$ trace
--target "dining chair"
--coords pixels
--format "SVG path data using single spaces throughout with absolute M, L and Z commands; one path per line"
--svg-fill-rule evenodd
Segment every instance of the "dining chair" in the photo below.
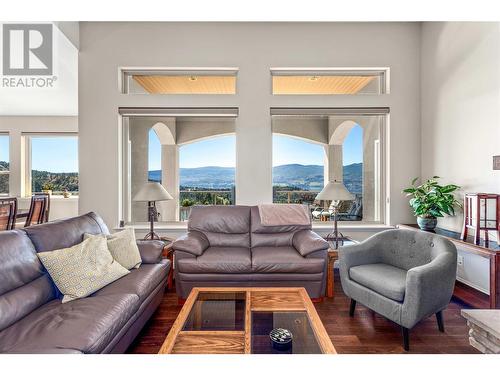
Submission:
M 45 217 L 44 222 L 48 222 L 49 220 L 49 216 L 50 210 L 51 198 L 50 200 L 51 195 L 47 193 L 34 193 L 35 196 L 46 196 L 47 200 L 47 202 L 45 210 Z
M 11 230 L 15 228 L 16 217 L 17 213 L 17 198 L 2 198 L 0 201 L 0 230 Z
M 44 223 L 48 221 L 47 209 L 50 199 L 48 194 L 37 194 L 32 196 L 31 201 L 29 212 L 26 220 L 25 227 L 28 227 L 35 224 L 40 224 Z

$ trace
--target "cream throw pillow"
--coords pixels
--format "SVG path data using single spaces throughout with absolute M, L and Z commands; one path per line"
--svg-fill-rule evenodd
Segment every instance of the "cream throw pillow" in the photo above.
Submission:
M 123 230 L 107 236 L 101 235 L 96 235 L 102 237 L 106 237 L 107 241 L 107 245 L 110 252 L 114 259 L 124 267 L 129 270 L 133 268 L 139 268 L 142 262 L 141 256 L 136 241 L 134 228 L 127 228 Z M 84 239 L 95 236 L 91 234 L 85 234 Z
M 114 260 L 107 247 L 106 239 L 103 237 L 96 236 L 86 240 L 70 248 L 38 253 L 38 257 L 47 270 L 56 285 L 63 295 L 62 304 L 80 298 L 86 297 L 107 285 L 124 276 L 130 272 Z

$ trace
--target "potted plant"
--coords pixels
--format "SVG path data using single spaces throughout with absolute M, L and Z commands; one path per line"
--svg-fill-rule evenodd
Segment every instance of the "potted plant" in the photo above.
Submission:
M 411 197 L 409 203 L 417 217 L 417 223 L 422 230 L 434 230 L 437 224 L 437 218 L 446 215 L 455 216 L 455 206 L 461 207 L 460 203 L 455 197 L 454 192 L 460 188 L 459 186 L 452 184 L 442 186 L 438 182 L 439 176 L 435 176 L 420 185 L 416 185 L 418 178 L 413 179 L 410 187 L 403 190 L 407 197 Z
M 48 182 L 47 182 L 42 185 L 42 192 L 51 195 L 52 193 L 53 188 L 54 190 L 54 185 L 52 183 Z

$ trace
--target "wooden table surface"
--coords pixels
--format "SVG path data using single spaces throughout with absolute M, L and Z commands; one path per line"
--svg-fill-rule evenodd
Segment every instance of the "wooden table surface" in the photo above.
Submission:
M 304 311 L 308 317 L 317 342 L 323 354 L 336 354 L 336 351 L 320 319 L 312 302 L 304 288 L 260 288 L 256 287 L 246 288 L 226 288 L 209 287 L 205 288 L 193 288 L 161 348 L 158 354 L 251 354 L 251 319 L 252 311 Z M 244 331 L 186 331 L 182 330 L 197 299 L 200 292 L 217 293 L 229 292 L 234 293 L 246 293 L 245 316 Z

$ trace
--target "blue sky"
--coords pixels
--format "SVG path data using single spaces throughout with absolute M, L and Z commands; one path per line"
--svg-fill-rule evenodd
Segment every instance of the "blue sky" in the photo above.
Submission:
M 235 167 L 235 136 L 222 136 L 181 146 L 179 153 L 179 164 L 181 168 L 192 168 L 206 166 L 214 166 Z M 273 135 L 273 166 L 288 164 L 323 165 L 324 150 L 322 146 L 286 136 Z M 343 157 L 344 165 L 362 162 L 362 127 L 356 126 L 351 130 L 344 143 L 344 153 Z M 161 170 L 161 146 L 157 137 L 153 131 L 150 131 L 149 137 L 150 141 L 149 158 L 149 170 Z
M 32 137 L 32 169 L 34 170 L 54 172 L 78 172 L 78 141 L 77 137 L 60 137 L 56 138 L 46 137 Z
M 78 141 L 77 137 L 32 137 L 32 169 L 36 170 L 54 172 L 78 172 Z M 9 160 L 8 149 L 8 136 L 0 136 L 0 160 L 5 161 Z
M 9 159 L 9 147 L 8 140 L 9 142 L 9 137 L 7 136 L 0 135 L 0 161 L 8 161 Z
M 78 142 L 76 137 L 53 138 L 47 137 L 33 137 L 32 142 L 32 169 L 56 172 L 78 172 Z M 206 166 L 215 166 L 234 167 L 236 158 L 235 147 L 235 136 L 223 136 L 180 146 L 180 168 L 190 168 Z M 323 165 L 323 148 L 319 145 L 284 136 L 273 135 L 273 166 L 294 163 L 306 165 L 310 164 Z M 349 134 L 344 143 L 344 165 L 362 162 L 362 128 L 356 125 Z M 161 170 L 161 146 L 154 132 L 150 132 L 149 170 Z M 0 135 L 0 160 L 8 160 L 8 137 Z

